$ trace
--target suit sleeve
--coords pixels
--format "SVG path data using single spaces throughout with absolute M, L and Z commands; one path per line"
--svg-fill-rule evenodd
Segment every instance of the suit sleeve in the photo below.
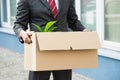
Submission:
M 68 12 L 67 16 L 67 20 L 69 28 L 70 28 L 74 31 L 83 31 L 85 28 L 78 19 L 78 17 L 75 10 L 74 4 L 74 0 L 71 0 L 71 1 Z
M 28 29 L 29 15 L 29 8 L 27 2 L 27 0 L 21 0 L 18 2 L 17 11 L 16 20 L 14 24 L 14 28 L 13 26 L 14 32 L 15 32 L 18 37 L 19 35 L 21 30 L 25 30 Z

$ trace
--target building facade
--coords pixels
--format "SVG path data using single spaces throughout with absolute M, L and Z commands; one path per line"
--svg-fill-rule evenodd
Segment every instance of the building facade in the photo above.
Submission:
M 92 31 L 97 31 L 99 35 L 100 40 L 102 45 L 102 47 L 99 51 L 99 64 L 98 68 L 92 69 L 80 69 L 74 70 L 74 71 L 87 76 L 93 79 L 94 80 L 120 80 L 120 76 L 119 78 L 120 72 L 120 50 L 120 35 L 119 37 L 120 31 L 120 11 L 119 9 L 120 5 L 120 0 L 75 0 L 75 5 L 76 11 L 80 20 L 84 26 L 88 29 Z M 23 44 L 19 43 L 18 39 L 15 35 L 12 28 L 13 28 L 13 24 L 15 20 L 16 10 L 17 2 L 20 0 L 0 0 L 0 47 L 2 47 L 7 48 L 20 53 L 23 53 Z

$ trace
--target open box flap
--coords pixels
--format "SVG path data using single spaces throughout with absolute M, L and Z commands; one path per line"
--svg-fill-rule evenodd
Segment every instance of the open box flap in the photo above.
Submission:
M 69 45 L 66 39 L 67 39 L 65 35 L 66 34 L 64 34 L 61 32 L 46 32 L 42 33 L 37 33 L 37 38 L 40 50 L 69 50 L 69 48 L 70 50 Z
M 44 33 L 40 32 L 36 32 L 37 36 L 37 40 L 39 45 L 40 50 L 73 50 L 88 49 L 96 49 L 100 48 L 100 42 L 98 37 L 97 32 L 42 32 Z
M 98 35 L 97 36 L 97 32 L 75 32 L 77 33 L 72 34 L 74 33 L 70 33 L 71 36 L 69 36 L 70 42 L 70 44 L 73 50 L 86 49 L 97 49 L 101 47 Z

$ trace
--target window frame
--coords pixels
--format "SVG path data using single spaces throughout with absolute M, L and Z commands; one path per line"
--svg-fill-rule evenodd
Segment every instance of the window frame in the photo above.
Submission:
M 9 1 L 10 3 L 10 0 L 6 0 L 7 4 L 6 2 L 7 6 L 6 9 L 7 7 L 7 14 L 8 18 L 7 16 L 7 22 L 4 22 L 3 17 L 3 3 L 2 5 L 3 1 L 4 0 L 1 0 L 1 23 L 2 27 L 5 27 L 10 28 L 10 9 L 9 5 L 10 7 Z
M 81 0 L 75 0 L 75 6 L 76 12 L 78 15 L 78 19 L 81 20 L 81 6 L 80 3 L 81 5 Z M 80 6 L 78 6 L 79 4 Z
M 7 16 L 7 22 L 4 22 L 3 17 L 3 3 L 2 5 L 3 1 L 4 0 L 1 0 L 1 24 L 3 28 L 12 28 L 11 21 L 11 13 L 10 4 L 10 0 L 6 0 L 6 1 L 7 7 L 6 5 L 7 9 L 7 14 L 8 18 Z M 20 0 L 16 0 L 16 4 L 14 5 L 17 5 L 17 2 Z
M 120 51 L 120 43 L 112 41 L 105 40 L 104 37 L 105 37 L 104 33 L 105 29 L 104 31 L 105 24 L 104 26 L 105 22 L 104 24 L 105 20 L 104 15 L 105 15 L 104 10 L 105 5 L 103 4 L 105 4 L 104 1 L 106 0 L 96 0 L 96 12 L 97 20 L 96 18 L 97 22 L 96 24 L 97 24 L 96 28 L 97 26 L 97 31 L 99 34 L 101 41 L 103 49 L 104 48 L 112 49 L 113 50 Z
M 104 6 L 104 0 L 96 0 L 96 30 L 98 33 L 102 47 L 103 48 L 99 49 L 98 55 L 111 58 L 115 59 L 120 60 L 120 43 L 110 41 L 104 40 L 104 8 L 105 4 Z M 81 20 L 81 7 L 80 3 L 81 5 L 81 0 L 75 0 L 75 4 L 77 4 L 75 6 L 77 14 L 78 14 L 79 20 Z

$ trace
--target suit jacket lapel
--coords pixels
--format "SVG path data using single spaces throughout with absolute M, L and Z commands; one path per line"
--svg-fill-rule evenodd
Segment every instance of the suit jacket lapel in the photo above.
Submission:
M 61 12 L 63 7 L 61 6 L 64 4 L 64 0 L 58 0 L 59 2 L 58 1 L 59 5 L 58 17 L 59 17 L 60 13 Z M 44 5 L 49 9 L 51 13 L 52 13 L 52 12 L 48 3 L 47 0 L 40 0 L 42 3 Z
M 40 0 L 45 6 L 51 10 L 47 1 L 48 0 Z
M 64 2 L 63 1 L 65 0 L 58 0 L 59 2 L 59 14 L 61 12 L 62 6 Z
M 63 9 L 64 7 L 63 8 L 64 0 L 59 0 L 59 7 L 58 16 L 57 20 L 59 20 L 61 16 L 62 11 L 62 7 Z

